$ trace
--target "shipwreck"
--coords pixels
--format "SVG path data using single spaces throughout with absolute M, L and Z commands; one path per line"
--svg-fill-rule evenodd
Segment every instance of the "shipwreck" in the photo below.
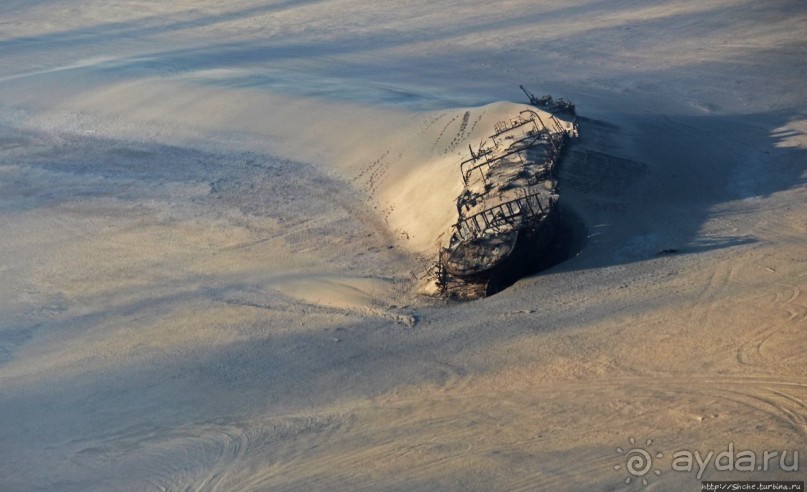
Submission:
M 563 99 L 559 104 L 548 96 L 538 99 L 528 93 L 535 108 L 524 109 L 517 117 L 496 124 L 491 135 L 480 143 L 477 149 L 469 146 L 469 157 L 459 164 L 464 187 L 456 202 L 458 218 L 451 231 L 447 246 L 441 248 L 434 270 L 437 287 L 446 296 L 464 299 L 483 297 L 494 293 L 519 270 L 534 271 L 555 236 L 558 218 L 558 191 L 554 171 L 570 138 L 577 137 L 577 126 L 574 120 L 574 105 Z M 555 115 L 550 109 L 560 113 L 564 112 L 571 117 Z

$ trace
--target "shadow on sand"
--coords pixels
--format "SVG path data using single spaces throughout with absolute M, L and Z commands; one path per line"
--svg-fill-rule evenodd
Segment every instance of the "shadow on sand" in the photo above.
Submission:
M 583 118 L 580 123 L 581 137 L 558 167 L 561 219 L 554 247 L 543 253 L 544 259 L 514 271 L 500 281 L 492 293 L 500 292 L 522 278 L 548 270 L 552 272 L 598 268 L 652 260 L 667 255 L 693 255 L 715 250 L 752 245 L 764 239 L 756 237 L 753 230 L 734 229 L 707 232 L 703 229 L 709 221 L 748 214 L 767 206 L 763 200 L 776 193 L 805 186 L 807 165 L 803 149 L 783 143 L 797 133 L 781 129 L 797 116 L 779 113 L 736 116 L 685 116 L 638 120 L 629 128 Z M 624 144 L 630 137 L 644 143 L 632 152 Z

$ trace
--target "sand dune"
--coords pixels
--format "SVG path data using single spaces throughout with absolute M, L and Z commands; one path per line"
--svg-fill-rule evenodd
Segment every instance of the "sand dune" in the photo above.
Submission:
M 377 3 L 347 1 L 36 1 L 4 1 L 0 12 L 0 490 L 640 490 L 699 490 L 699 480 L 805 480 L 807 431 L 807 302 L 805 298 L 807 217 L 807 93 L 804 88 L 807 10 L 800 1 L 506 2 L 491 10 L 467 1 Z M 495 124 L 522 109 L 520 84 L 577 102 L 581 135 L 559 170 L 562 206 L 580 220 L 586 237 L 579 254 L 490 298 L 461 305 L 419 296 L 415 288 L 456 216 L 455 198 L 463 186 L 457 163 Z M 788 452 L 766 471 L 672 470 L 674 451 L 722 452 L 730 445 L 739 450 Z M 629 473 L 625 453 L 634 446 L 653 453 L 647 475 Z M 797 450 L 799 470 L 787 471 Z

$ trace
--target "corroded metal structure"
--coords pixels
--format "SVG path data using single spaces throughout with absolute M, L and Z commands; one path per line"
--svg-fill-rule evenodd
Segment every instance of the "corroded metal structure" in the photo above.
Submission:
M 475 150 L 469 146 L 470 156 L 459 164 L 464 189 L 457 199 L 458 220 L 453 227 L 448 245 L 440 251 L 437 268 L 438 284 L 445 293 L 459 298 L 473 298 L 487 295 L 499 275 L 523 260 L 522 256 L 539 254 L 552 240 L 558 198 L 553 170 L 569 137 L 576 135 L 576 124 L 560 120 L 551 113 L 526 109 L 512 119 L 498 122 L 494 127 L 494 132 Z

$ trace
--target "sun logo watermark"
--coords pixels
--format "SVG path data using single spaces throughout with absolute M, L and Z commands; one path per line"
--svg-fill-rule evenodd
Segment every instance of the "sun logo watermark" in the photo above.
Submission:
M 632 437 L 628 439 L 632 448 L 625 450 L 620 447 L 616 447 L 616 452 L 624 457 L 624 464 L 619 464 L 614 466 L 614 470 L 620 470 L 624 467 L 628 474 L 625 480 L 625 484 L 629 484 L 635 479 L 641 479 L 642 485 L 647 485 L 649 482 L 647 478 L 648 474 L 651 473 L 657 476 L 661 475 L 661 471 L 653 468 L 653 458 L 650 451 L 641 447 L 637 447 L 635 439 Z M 648 449 L 653 443 L 652 439 L 645 440 L 645 445 Z M 664 453 L 656 452 L 654 458 L 662 458 Z

